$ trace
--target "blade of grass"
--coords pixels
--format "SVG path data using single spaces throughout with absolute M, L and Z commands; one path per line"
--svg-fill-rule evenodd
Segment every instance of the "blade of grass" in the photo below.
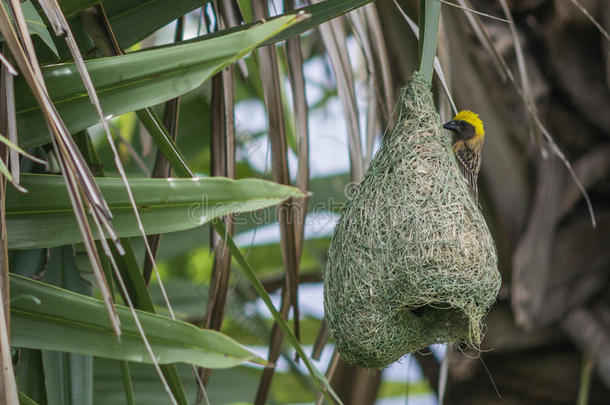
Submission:
M 131 244 L 126 244 L 127 248 L 124 254 L 120 255 L 114 249 L 112 258 L 116 258 L 116 264 L 113 263 L 115 274 L 120 272 L 123 276 L 123 279 L 115 278 L 121 287 L 120 291 L 124 301 L 128 303 L 133 302 L 135 307 L 154 314 L 155 312 L 151 297 L 143 278 L 133 251 Z M 184 389 L 176 368 L 174 364 L 155 364 L 155 368 L 158 373 L 162 373 L 161 381 L 171 398 L 182 404 L 188 403 Z M 149 345 L 149 343 L 145 340 L 144 344 Z M 150 347 L 149 351 L 153 352 Z
M 439 24 L 439 36 L 437 48 L 437 55 L 435 59 L 435 72 L 436 70 L 436 59 L 441 64 L 447 68 L 448 76 L 450 79 L 453 66 L 450 62 L 450 51 L 449 41 L 447 35 L 447 28 L 446 24 Z M 444 93 L 438 94 L 438 112 L 442 123 L 449 121 L 455 115 L 452 110 L 452 106 L 448 96 Z
M 101 0 L 59 0 L 62 10 L 67 17 L 71 17 L 78 13 L 78 12 L 83 10 L 89 7 L 101 2 Z
M 264 405 L 267 403 L 267 399 L 275 371 L 275 365 L 281 353 L 283 338 L 284 340 L 284 334 L 277 322 L 273 324 L 270 335 L 268 354 L 267 359 L 273 366 L 263 370 L 259 383 L 254 401 L 254 405 Z M 281 291 L 280 306 L 278 311 L 285 320 L 287 318 L 290 307 L 289 292 L 284 282 Z M 297 342 L 299 338 L 295 335 Z
M 17 0 L 10 0 L 9 4 L 15 19 L 20 41 L 13 41 L 16 35 L 9 24 L 6 30 L 11 39 L 8 44 L 17 42 L 12 48 L 13 56 L 22 62 L 20 67 L 28 82 L 38 99 L 38 103 L 44 107 L 48 116 L 48 121 L 55 133 L 59 152 L 68 165 L 70 171 L 74 167 L 77 178 L 86 195 L 100 215 L 100 219 L 108 226 L 108 221 L 103 217 L 110 217 L 108 210 L 93 181 L 90 173 L 87 169 L 76 147 L 57 112 L 50 101 L 42 73 L 38 65 L 33 45 L 25 27 L 26 23 L 20 6 Z M 20 43 L 24 44 L 24 48 L 19 47 Z M 6 13 L 3 6 L 3 17 Z
M 184 158 L 175 144 L 175 136 L 169 133 L 166 126 L 154 109 L 149 107 L 137 111 L 138 117 L 149 133 L 166 159 L 180 177 L 195 177 Z M 125 54 L 118 43 L 106 14 L 104 7 L 101 4 L 88 10 L 84 14 L 84 24 L 85 28 L 91 35 L 99 49 L 107 56 L 117 56 Z M 147 252 L 145 262 L 144 277 L 148 284 L 150 276 L 147 266 L 150 266 L 150 273 L 156 266 L 153 259 L 155 255 L 149 253 L 154 253 L 154 248 L 159 243 L 158 238 L 144 241 Z M 156 168 L 156 170 L 161 171 L 162 167 Z
M 587 353 L 583 357 L 578 395 L 577 400 L 577 405 L 588 405 L 592 379 L 593 359 L 591 355 Z
M 47 162 L 28 153 L 18 146 L 17 141 L 9 139 L 0 134 L 0 142 L 16 152 L 17 153 L 22 155 L 36 163 L 46 165 Z
M 95 46 L 101 55 L 116 55 L 115 49 L 120 49 L 118 42 L 112 30 L 108 30 L 109 24 L 107 23 L 108 19 L 104 7 L 100 5 L 96 5 L 85 9 L 78 15 L 80 18 L 84 28 L 91 38 Z
M 336 370 L 340 360 L 340 355 L 337 349 L 334 349 L 333 354 L 330 361 L 326 371 L 325 375 L 329 382 L 332 381 L 332 378 Z M 320 393 L 316 401 L 316 405 L 322 405 L 323 403 L 324 397 L 323 393 Z
M 137 116 L 152 137 L 155 143 L 163 153 L 170 163 L 171 167 L 179 177 L 195 177 L 192 171 L 188 166 L 188 164 L 180 151 L 175 144 L 163 123 L 163 122 L 154 109 L 150 108 L 137 111 Z
M 38 405 L 37 403 L 26 395 L 21 392 L 19 392 L 18 395 L 18 404 L 21 405 Z
M 0 159 L 0 172 L 8 181 L 12 183 L 15 188 L 21 192 L 27 192 L 27 190 L 17 183 L 13 181 L 13 178 L 4 160 Z M 5 147 L 1 149 L 5 150 Z
M 77 185 L 72 172 L 66 171 L 62 161 L 59 161 L 62 167 L 70 201 L 77 219 L 77 223 L 80 233 L 83 237 L 87 251 L 89 259 L 94 270 L 94 274 L 98 285 L 102 291 L 102 295 L 106 304 L 117 338 L 120 338 L 120 323 L 114 307 L 114 302 L 101 263 L 97 248 L 94 243 L 94 237 L 88 222 L 81 198 L 80 194 L 77 189 Z M 98 227 L 98 232 L 102 233 L 103 231 L 91 205 L 88 205 L 89 211 L 92 216 L 91 218 Z M 112 239 L 116 242 L 117 239 L 115 235 Z

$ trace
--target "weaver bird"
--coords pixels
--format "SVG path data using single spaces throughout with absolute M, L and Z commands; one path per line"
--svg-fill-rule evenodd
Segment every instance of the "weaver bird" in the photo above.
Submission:
M 468 184 L 476 202 L 478 199 L 477 180 L 481 164 L 482 156 L 482 150 L 484 139 L 484 134 L 483 123 L 477 114 L 469 110 L 462 110 L 452 120 L 444 124 L 442 127 L 453 132 L 453 146 L 452 148 L 460 169 Z

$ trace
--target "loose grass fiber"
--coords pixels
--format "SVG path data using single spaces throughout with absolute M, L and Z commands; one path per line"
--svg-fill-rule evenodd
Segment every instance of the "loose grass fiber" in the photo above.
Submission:
M 368 171 L 343 210 L 330 245 L 328 262 L 324 279 L 324 301 L 327 324 L 343 359 L 354 365 L 378 370 L 399 359 L 407 353 L 420 350 L 431 344 L 445 342 L 464 342 L 473 347 L 479 347 L 482 333 L 482 319 L 496 298 L 500 283 L 495 246 L 484 219 L 458 168 L 450 148 L 450 135 L 442 132 L 440 119 L 435 109 L 429 83 L 416 72 L 401 95 L 398 122 L 393 132 L 386 136 Z

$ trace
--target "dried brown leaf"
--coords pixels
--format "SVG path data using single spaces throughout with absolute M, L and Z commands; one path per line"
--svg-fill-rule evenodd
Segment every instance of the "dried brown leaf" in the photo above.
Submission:
M 346 34 L 342 22 L 342 18 L 338 18 L 320 25 L 318 28 L 330 60 L 337 84 L 337 89 L 343 108 L 344 115 L 348 130 L 348 142 L 350 161 L 351 176 L 353 181 L 360 181 L 364 174 L 364 163 L 362 146 L 360 133 L 359 116 L 355 93 L 353 76 L 349 59 L 347 52 Z M 315 4 L 320 1 L 314 1 Z
M 282 104 L 277 49 L 272 45 L 260 48 L 257 52 L 265 105 L 267 110 L 269 126 L 269 138 L 271 145 L 273 179 L 280 184 L 291 184 L 287 161 L 287 148 L 283 106 Z M 286 287 L 282 292 L 282 303 L 280 312 L 285 319 L 292 305 L 294 319 L 295 335 L 299 340 L 298 279 L 298 252 L 295 228 L 295 211 L 292 201 L 288 200 L 278 207 L 282 255 L 286 272 Z M 283 334 L 280 328 L 274 323 L 269 350 L 268 362 L 275 363 L 279 355 L 283 338 Z M 265 403 L 274 370 L 273 368 L 267 368 L 263 372 L 257 393 L 255 403 L 261 405 Z M 268 18 L 266 4 L 255 0 L 253 4 L 254 15 L 256 19 L 263 19 Z

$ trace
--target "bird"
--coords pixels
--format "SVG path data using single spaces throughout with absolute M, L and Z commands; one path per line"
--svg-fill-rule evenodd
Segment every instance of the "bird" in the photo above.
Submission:
M 444 124 L 443 128 L 451 131 L 453 135 L 452 144 L 452 149 L 461 172 L 465 178 L 469 186 L 475 201 L 478 201 L 478 194 L 477 181 L 482 159 L 482 149 L 485 135 L 482 121 L 477 114 L 470 110 L 462 110 L 455 115 L 452 120 Z

